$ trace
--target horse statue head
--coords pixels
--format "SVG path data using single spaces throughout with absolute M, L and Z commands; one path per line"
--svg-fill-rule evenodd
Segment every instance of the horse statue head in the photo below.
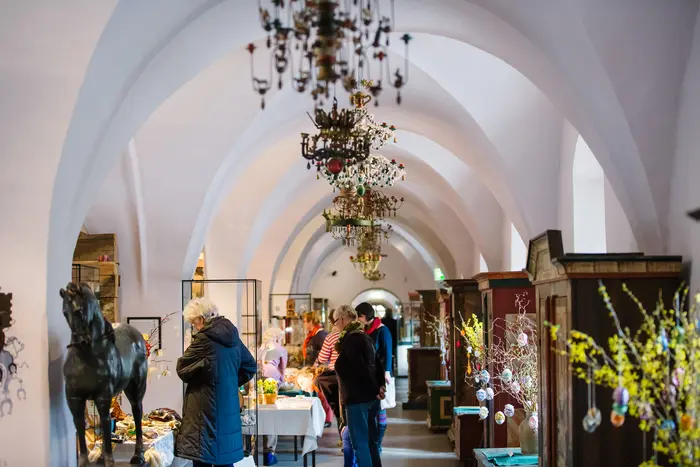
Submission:
M 71 346 L 90 346 L 94 340 L 105 336 L 105 321 L 99 306 L 99 302 L 91 289 L 87 284 L 83 283 L 79 285 L 71 282 L 67 285 L 66 289 L 60 289 L 60 295 L 63 300 L 63 314 L 71 330 Z

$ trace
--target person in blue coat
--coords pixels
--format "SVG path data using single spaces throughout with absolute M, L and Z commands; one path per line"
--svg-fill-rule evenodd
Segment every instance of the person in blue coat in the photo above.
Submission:
M 230 467 L 244 458 L 238 389 L 254 377 L 258 364 L 239 337 L 238 330 L 228 319 L 219 316 L 215 306 L 204 299 L 194 299 L 185 307 L 184 318 L 196 331 L 189 346 L 177 363 L 177 375 L 187 384 L 183 409 L 182 423 L 176 441 L 176 456 L 194 461 L 192 467 Z
M 356 306 L 355 310 L 358 316 L 358 320 L 365 326 L 366 333 L 372 338 L 375 348 L 377 363 L 384 371 L 384 380 L 380 382 L 388 386 L 391 382 L 391 378 L 393 375 L 393 346 L 391 332 L 375 315 L 375 310 L 373 306 L 365 301 Z M 385 433 L 387 429 L 387 413 L 386 409 L 380 409 L 378 416 L 379 437 L 378 444 L 380 455 L 382 451 L 382 444 Z

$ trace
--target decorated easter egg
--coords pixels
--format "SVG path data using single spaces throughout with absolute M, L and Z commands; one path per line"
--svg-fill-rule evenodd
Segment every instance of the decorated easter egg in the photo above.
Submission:
M 621 427 L 624 423 L 625 419 L 625 415 L 617 413 L 615 410 L 611 410 L 610 420 L 612 425 L 617 428 Z
M 494 418 L 495 422 L 499 425 L 503 424 L 505 422 L 506 418 L 505 414 L 501 411 L 498 411 L 494 416 Z
M 629 392 L 625 387 L 619 386 L 613 391 L 613 401 L 620 405 L 627 405 L 629 401 Z
M 479 389 L 476 393 L 477 400 L 480 401 L 484 401 L 486 398 L 486 391 L 483 389 Z
M 494 397 L 494 393 L 493 389 L 489 387 L 490 388 L 486 388 L 486 400 L 492 400 Z
M 527 375 L 522 378 L 522 385 L 526 388 L 531 388 L 533 383 L 532 378 L 528 375 Z
M 479 414 L 480 420 L 483 420 L 487 418 L 489 414 L 489 411 L 487 407 L 483 407 L 482 405 L 479 410 Z
M 513 417 L 514 415 L 514 406 L 510 404 L 506 404 L 503 411 L 504 413 L 507 417 Z
M 673 384 L 677 387 L 679 387 L 682 385 L 685 374 L 685 370 L 682 368 L 675 368 L 672 375 L 672 380 Z
M 600 411 L 597 407 L 593 407 L 589 409 L 584 417 L 582 422 L 584 430 L 589 433 L 593 433 L 600 425 L 602 421 L 602 415 Z
M 512 372 L 510 369 L 506 368 L 505 368 L 502 373 L 501 376 L 502 381 L 506 383 L 508 383 L 511 381 L 512 377 Z
M 534 413 L 529 417 L 528 422 L 528 424 L 531 429 L 536 430 L 537 430 L 538 426 L 538 417 L 536 413 Z
M 672 431 L 676 429 L 675 428 L 676 426 L 674 421 L 669 419 L 667 420 L 666 420 L 662 423 L 661 428 L 664 430 Z
M 694 418 L 691 415 L 687 414 L 682 414 L 680 422 L 680 426 L 681 430 L 686 431 L 690 430 L 694 428 L 695 422 Z
M 523 332 L 518 335 L 517 340 L 519 346 L 523 347 L 527 345 L 528 343 L 528 335 Z
M 521 389 L 520 383 L 517 382 L 519 381 L 513 381 L 511 385 L 511 389 L 513 393 L 519 393 Z
M 624 415 L 626 414 L 628 410 L 628 406 L 626 405 L 619 404 L 615 401 L 612 405 L 612 410 L 619 414 Z
M 484 370 L 481 371 L 480 376 L 482 382 L 486 384 L 488 383 L 490 379 L 490 375 L 488 371 L 484 369 Z

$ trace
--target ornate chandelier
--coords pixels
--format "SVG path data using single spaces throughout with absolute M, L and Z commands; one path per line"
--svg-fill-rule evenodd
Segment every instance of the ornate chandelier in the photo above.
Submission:
M 351 190 L 343 190 L 334 200 L 332 209 L 324 210 L 323 215 L 326 222 L 326 231 L 332 234 L 333 238 L 341 241 L 344 246 L 353 246 L 371 237 L 374 244 L 378 244 L 382 241 L 388 241 L 392 230 L 392 226 L 383 224 L 379 219 L 386 217 L 387 211 L 377 211 L 366 203 L 364 197 L 359 196 Z M 395 201 L 402 202 L 400 199 Z
M 386 274 L 382 273 L 378 270 L 376 270 L 364 275 L 365 279 L 369 280 L 370 281 L 375 282 L 383 280 L 386 276 Z
M 327 112 L 320 108 L 315 109 L 315 117 L 309 116 L 319 132 L 313 135 L 302 133 L 301 150 L 302 155 L 307 161 L 307 169 L 311 169 L 313 161 L 317 167 L 323 167 L 331 174 L 339 174 L 347 167 L 366 160 L 370 155 L 370 149 L 377 150 L 391 140 L 395 140 L 394 135 L 395 127 L 386 123 L 378 124 L 368 112 L 365 106 L 372 97 L 359 90 L 351 96 L 351 102 L 355 107 L 348 109 L 339 109 L 337 99 L 334 99 L 331 111 Z
M 376 99 L 387 85 L 397 89 L 397 104 L 401 103 L 401 88 L 408 83 L 408 44 L 413 37 L 406 33 L 400 39 L 405 45 L 406 50 L 403 71 L 397 68 L 392 71 L 388 55 L 389 35 L 394 29 L 394 0 L 391 0 L 391 17 L 380 14 L 379 0 L 286 0 L 258 0 L 260 25 L 268 34 L 266 45 L 270 53 L 269 73 L 267 78 L 256 77 L 253 55 L 257 47 L 252 42 L 246 46 L 251 56 L 251 76 L 253 88 L 261 97 L 261 107 L 265 108 L 265 96 L 271 87 L 275 76 L 279 90 L 283 87 L 284 76 L 288 73 L 295 90 L 301 93 L 308 91 L 318 105 L 322 105 L 320 97 L 329 98 L 331 86 L 340 81 L 343 87 L 350 93 L 360 80 L 374 81 L 369 91 Z
M 395 159 L 389 160 L 384 156 L 376 154 L 371 154 L 368 158 L 359 163 L 344 166 L 340 173 L 334 174 L 323 164 L 317 162 L 317 179 L 322 177 L 328 181 L 333 188 L 357 188 L 361 186 L 371 188 L 381 188 L 393 186 L 397 180 L 405 180 L 406 174 L 405 166 L 401 163 L 397 163 Z
M 333 209 L 324 211 L 323 216 L 328 221 L 362 220 L 370 223 L 376 220 L 394 216 L 403 203 L 404 199 L 385 195 L 380 191 L 372 189 L 365 190 L 361 185 L 361 189 L 343 188 L 338 196 L 333 199 Z

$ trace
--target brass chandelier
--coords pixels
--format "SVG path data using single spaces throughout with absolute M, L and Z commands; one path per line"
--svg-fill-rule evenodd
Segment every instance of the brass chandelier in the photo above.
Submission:
M 320 108 L 316 108 L 314 117 L 309 116 L 319 133 L 313 135 L 302 133 L 301 149 L 302 157 L 307 160 L 307 169 L 311 169 L 312 165 L 316 166 L 318 171 L 321 167 L 332 176 L 341 174 L 347 168 L 364 161 L 370 156 L 370 150 L 377 150 L 391 140 L 395 140 L 394 135 L 396 128 L 385 123 L 378 124 L 364 106 L 373 98 L 364 92 L 359 91 L 351 95 L 351 102 L 354 107 L 347 109 L 339 109 L 337 99 L 334 99 L 331 111 L 327 112 Z
M 391 226 L 382 224 L 381 219 L 394 215 L 404 200 L 383 195 L 379 192 L 372 191 L 373 196 L 359 196 L 354 190 L 344 189 L 333 201 L 333 208 L 323 211 L 323 216 L 326 222 L 326 231 L 332 234 L 333 238 L 341 241 L 344 246 L 353 246 L 369 235 L 373 236 L 378 244 L 382 240 L 387 241 L 392 231 Z
M 389 187 L 393 186 L 397 180 L 405 180 L 406 176 L 405 164 L 399 163 L 394 159 L 390 160 L 383 156 L 378 154 L 371 154 L 368 158 L 361 162 L 354 164 L 344 166 L 340 172 L 335 174 L 330 171 L 327 167 L 320 163 L 317 163 L 317 180 L 322 177 L 328 181 L 331 186 L 338 189 L 358 187 L 363 186 L 371 189 Z
M 382 273 L 378 270 L 376 270 L 372 272 L 364 275 L 365 279 L 366 279 L 370 281 L 375 282 L 383 280 L 386 276 L 386 274 Z
M 350 259 L 354 266 L 359 269 L 363 276 L 367 278 L 373 274 L 378 270 L 380 263 L 388 255 L 382 254 L 381 249 L 382 232 L 380 228 L 375 228 L 363 235 L 360 240 L 357 253 L 357 256 L 351 256 Z
M 322 98 L 329 98 L 330 88 L 338 82 L 350 93 L 361 80 L 374 81 L 369 91 L 376 99 L 387 85 L 397 89 L 397 103 L 401 104 L 401 88 L 408 83 L 408 45 L 412 37 L 405 33 L 400 39 L 405 45 L 406 50 L 403 69 L 396 68 L 392 70 L 388 57 L 389 35 L 394 29 L 394 0 L 391 0 L 391 16 L 380 13 L 379 0 L 258 0 L 260 25 L 268 34 L 266 46 L 270 53 L 269 73 L 266 78 L 257 77 L 255 72 L 254 53 L 257 47 L 253 42 L 246 46 L 251 56 L 251 77 L 253 88 L 261 97 L 261 108 L 265 108 L 265 97 L 276 77 L 278 89 L 282 88 L 287 72 L 295 90 L 301 93 L 309 92 L 317 105 L 322 105 Z

